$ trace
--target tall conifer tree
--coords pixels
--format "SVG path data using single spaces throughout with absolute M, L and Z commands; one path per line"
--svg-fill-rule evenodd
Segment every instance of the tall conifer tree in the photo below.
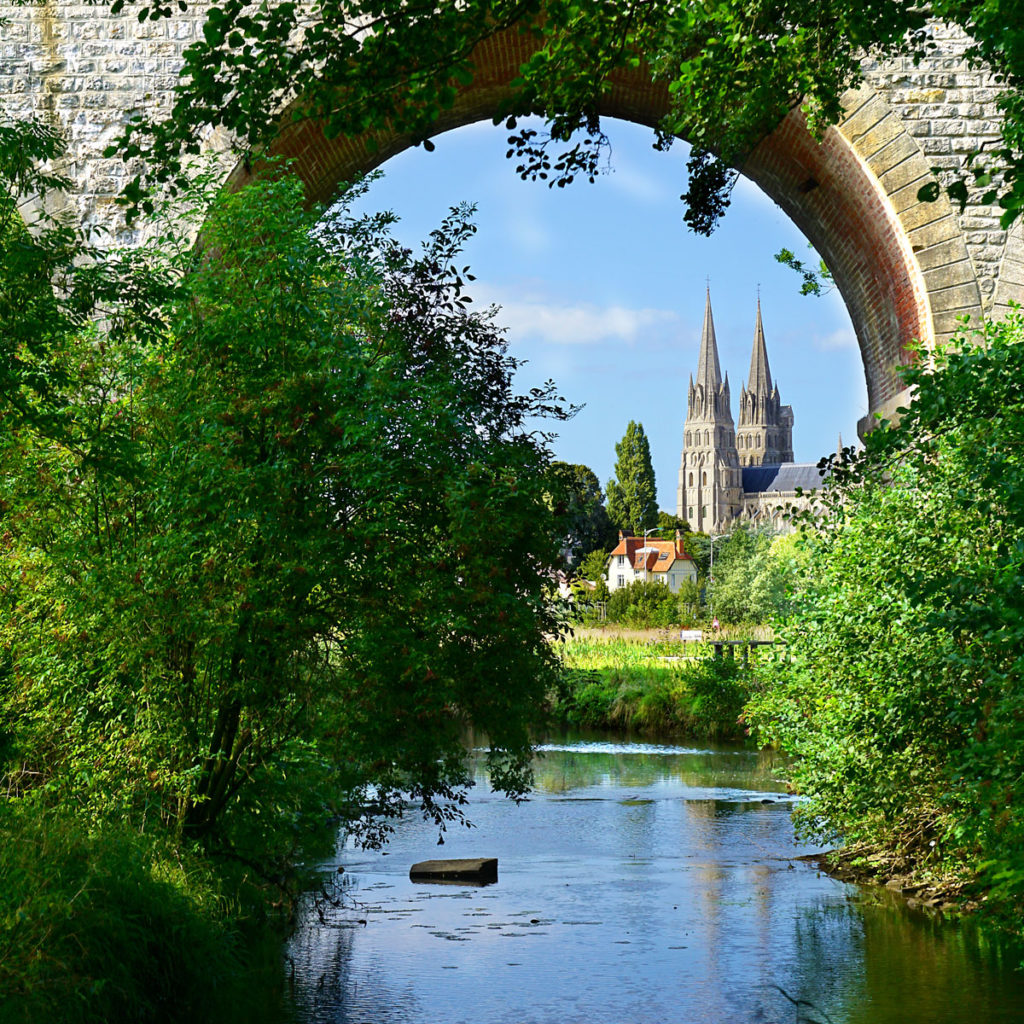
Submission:
M 655 477 L 651 460 L 649 444 L 642 425 L 630 420 L 623 440 L 616 444 L 616 456 L 615 477 L 606 487 L 608 516 L 617 527 L 638 534 L 658 523 Z

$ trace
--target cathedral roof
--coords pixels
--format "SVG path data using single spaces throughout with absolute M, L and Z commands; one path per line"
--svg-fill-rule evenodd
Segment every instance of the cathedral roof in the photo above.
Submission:
M 744 492 L 791 492 L 799 488 L 806 491 L 822 487 L 823 477 L 816 463 L 785 463 L 778 465 L 742 466 L 742 483 Z
M 710 292 L 708 288 L 706 296 L 706 302 L 696 383 L 705 387 L 707 395 L 717 393 L 721 386 L 722 382 L 715 331 L 710 300 Z
M 760 302 L 758 297 L 756 321 L 749 374 L 746 387 L 747 391 L 766 396 L 771 394 L 772 384 L 762 321 Z

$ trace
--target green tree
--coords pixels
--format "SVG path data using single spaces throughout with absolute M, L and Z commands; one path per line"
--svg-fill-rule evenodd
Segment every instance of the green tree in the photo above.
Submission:
M 658 530 L 662 539 L 666 539 L 670 540 L 675 538 L 677 532 L 685 536 L 691 532 L 689 523 L 685 520 L 660 510 L 657 517 Z
M 700 598 L 700 588 L 696 580 L 688 578 L 682 581 L 677 594 L 678 618 L 681 623 L 688 625 L 697 619 L 698 615 Z
M 7 424 L 25 419 L 38 423 L 46 419 L 50 432 L 61 431 L 63 393 L 73 379 L 55 354 L 68 336 L 83 329 L 96 316 L 106 317 L 113 339 L 128 331 L 150 332 L 157 328 L 151 313 L 173 294 L 173 279 L 132 252 L 104 251 L 91 245 L 85 235 L 54 214 L 40 198 L 71 186 L 69 178 L 51 170 L 65 153 L 65 142 L 57 128 L 33 119 L 9 119 L 0 114 L 0 395 L 6 406 Z
M 528 785 L 529 725 L 557 668 L 547 637 L 557 627 L 541 584 L 557 558 L 557 524 L 544 502 L 548 453 L 527 425 L 530 416 L 557 412 L 544 391 L 518 398 L 509 387 L 515 365 L 490 318 L 467 312 L 452 261 L 472 229 L 463 210 L 451 215 L 417 259 L 388 238 L 383 220 L 354 221 L 342 211 L 319 225 L 296 180 L 276 171 L 249 191 L 219 199 L 203 224 L 206 257 L 180 250 L 177 291 L 156 316 L 160 331 L 84 329 L 55 338 L 48 355 L 63 386 L 59 432 L 48 419 L 24 420 L 15 400 L 31 401 L 29 387 L 4 396 L 0 442 L 0 517 L 3 523 L 0 722 L 5 792 L 79 808 L 148 829 L 156 821 L 222 855 L 241 857 L 269 877 L 287 871 L 305 841 L 330 839 L 339 812 L 355 826 L 401 810 L 407 795 L 440 822 L 458 816 L 466 777 L 461 732 L 471 723 L 488 733 L 493 784 L 516 796 Z
M 772 616 L 783 601 L 785 592 L 785 578 L 789 564 L 782 554 L 786 547 L 775 548 L 780 540 L 770 528 L 756 528 L 741 524 L 727 537 L 717 541 L 715 545 L 713 592 L 714 612 L 720 620 L 731 623 L 761 624 Z
M 885 425 L 868 436 L 864 455 L 834 469 L 835 484 L 824 493 L 831 506 L 823 529 L 808 535 L 809 553 L 789 622 L 779 629 L 788 653 L 775 680 L 747 709 L 763 740 L 774 740 L 796 756 L 793 781 L 808 800 L 797 812 L 805 833 L 874 847 L 907 870 L 980 880 L 993 887 L 988 903 L 1016 916 L 1024 891 L 1024 734 L 1019 727 L 1024 700 L 1020 672 L 1024 650 L 1024 466 L 1019 439 L 1024 428 L 1024 405 L 1019 384 L 1024 368 L 1024 322 L 1019 314 L 986 327 L 983 337 L 957 338 L 954 348 L 921 359 L 904 374 L 916 397 L 897 425 Z
M 566 533 L 565 539 L 566 559 L 569 570 L 574 571 L 579 565 L 585 553 L 602 547 L 610 549 L 615 539 L 615 532 L 604 504 L 604 496 L 597 477 L 587 466 L 556 461 L 551 463 L 547 473 L 551 492 L 551 500 L 557 514 L 564 516 Z
M 594 582 L 606 578 L 608 562 L 608 552 L 603 549 L 597 549 L 588 553 L 581 561 L 577 569 L 577 575 L 582 578 Z
M 607 484 L 609 518 L 617 528 L 639 534 L 658 523 L 655 479 L 648 440 L 641 424 L 630 420 L 625 436 L 615 447 L 617 458 L 615 466 L 615 478 Z
M 686 535 L 684 543 L 684 548 L 687 554 L 693 559 L 698 571 L 698 575 L 701 580 L 706 581 L 710 573 L 711 541 L 709 535 L 701 532 L 693 532 Z

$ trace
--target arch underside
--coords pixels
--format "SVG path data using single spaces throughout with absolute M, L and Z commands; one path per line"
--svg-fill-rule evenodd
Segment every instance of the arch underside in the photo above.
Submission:
M 959 315 L 980 315 L 980 292 L 957 218 L 945 197 L 930 205 L 917 202 L 917 189 L 930 179 L 929 164 L 899 118 L 878 94 L 866 87 L 844 96 L 845 121 L 818 140 L 810 136 L 800 112 L 793 112 L 754 152 L 742 171 L 789 215 L 826 262 L 847 305 L 860 347 L 871 409 L 887 411 L 899 404 L 902 386 L 895 368 L 908 359 L 907 346 L 914 338 L 929 346 L 953 333 Z M 286 111 L 283 128 L 269 152 L 292 158 L 313 202 L 329 202 L 340 184 L 372 169 L 412 144 L 407 136 L 380 130 L 372 136 L 326 138 L 316 121 L 290 121 Z M 475 79 L 437 120 L 436 134 L 495 116 L 511 97 L 509 85 L 530 53 L 529 39 L 512 30 L 483 41 L 474 53 Z M 614 74 L 600 113 L 654 127 L 668 107 L 668 90 L 638 69 L 624 69 Z M 241 163 L 228 179 L 231 186 L 240 187 L 250 175 Z

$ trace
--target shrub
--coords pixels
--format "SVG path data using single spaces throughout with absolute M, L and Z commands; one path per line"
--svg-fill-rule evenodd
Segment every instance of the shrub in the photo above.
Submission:
M 634 729 L 649 733 L 741 737 L 745 731 L 738 721 L 752 679 L 747 669 L 734 659 L 713 660 L 710 648 L 703 648 L 695 661 L 679 642 L 661 642 L 654 645 L 623 640 L 601 641 L 584 639 L 568 641 L 563 655 L 566 666 L 558 693 L 553 695 L 553 711 L 571 722 L 594 727 Z
M 119 826 L 91 827 L 67 813 L 51 808 L 45 815 L 40 806 L 7 804 L 0 813 L 0 1000 L 2 1024 L 33 1024 L 42 1020 L 66 1023 L 119 1021 L 193 1024 L 223 1016 L 227 980 L 239 974 L 238 934 L 228 923 L 226 906 L 210 876 L 161 850 L 152 840 Z
M 677 598 L 664 583 L 652 581 L 637 581 L 616 590 L 608 600 L 607 615 L 609 620 L 623 623 L 635 628 L 645 628 L 670 625 L 677 620 Z
M 694 715 L 706 721 L 728 724 L 737 722 L 750 695 L 740 664 L 733 658 L 710 658 L 691 663 L 685 675 L 685 685 L 693 699 L 692 708 Z

